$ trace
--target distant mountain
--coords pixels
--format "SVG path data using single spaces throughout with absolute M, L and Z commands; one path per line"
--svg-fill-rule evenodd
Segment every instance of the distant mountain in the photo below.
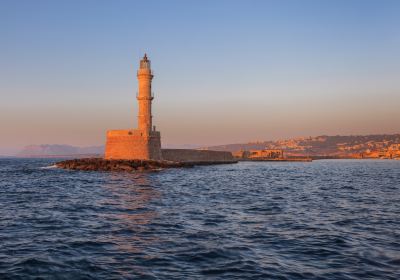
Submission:
M 24 147 L 21 151 L 17 153 L 16 157 L 75 157 L 98 156 L 103 156 L 105 147 L 101 146 L 78 147 L 69 145 L 47 144 L 41 145 L 31 145 Z M 201 145 L 183 144 L 178 145 L 167 145 L 166 148 L 171 148 L 192 149 L 199 148 Z
M 363 136 L 359 135 L 355 136 L 327 136 L 307 137 L 290 139 L 273 141 L 263 141 L 235 144 L 213 146 L 202 148 L 204 149 L 233 152 L 242 150 L 275 149 L 281 149 L 285 151 L 286 155 L 299 156 L 341 156 L 354 155 L 362 153 L 367 153 L 384 149 L 390 146 L 390 145 L 400 143 L 400 134 L 394 134 L 390 135 L 367 135 Z
M 104 146 L 77 147 L 68 145 L 51 145 L 45 144 L 47 145 L 30 145 L 23 148 L 17 155 L 19 157 L 54 157 L 61 156 L 59 157 L 80 156 L 78 155 L 87 156 L 102 156 L 104 153 Z

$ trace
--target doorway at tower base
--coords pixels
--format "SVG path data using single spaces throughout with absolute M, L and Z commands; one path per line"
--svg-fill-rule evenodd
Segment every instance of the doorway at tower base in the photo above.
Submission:
M 118 159 L 131 160 L 135 159 L 150 160 L 162 160 L 161 149 L 160 131 L 151 131 L 147 136 L 142 130 L 134 129 L 130 130 L 111 130 L 107 132 L 107 136 L 105 150 L 105 159 Z

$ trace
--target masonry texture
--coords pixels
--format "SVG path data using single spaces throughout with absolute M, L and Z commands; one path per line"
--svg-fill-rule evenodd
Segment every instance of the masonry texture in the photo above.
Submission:
M 149 135 L 145 135 L 139 130 L 112 130 L 107 132 L 107 140 L 105 154 L 105 159 L 161 159 L 161 154 L 160 150 L 161 146 L 160 137 L 160 133 L 156 131 L 152 131 Z
M 162 157 L 164 160 L 180 162 L 219 162 L 219 161 L 223 162 L 234 161 L 233 155 L 229 152 L 221 151 L 197 150 L 187 149 L 162 149 Z
M 146 54 L 140 62 L 140 66 L 137 73 L 138 85 L 138 91 L 137 98 L 139 111 L 138 114 L 138 129 L 114 130 L 107 131 L 107 135 L 105 151 L 105 159 L 124 160 L 165 160 L 179 162 L 234 162 L 231 152 L 208 151 L 181 149 L 165 149 L 161 150 L 161 137 L 160 132 L 156 130 L 152 123 L 152 101 L 154 97 L 151 89 L 152 85 L 153 73 L 151 69 L 151 63 Z

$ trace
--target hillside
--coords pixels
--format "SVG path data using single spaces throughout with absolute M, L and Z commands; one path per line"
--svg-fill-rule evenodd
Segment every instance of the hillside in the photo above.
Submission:
M 355 136 L 324 136 L 297 138 L 284 140 L 242 143 L 243 144 L 233 144 L 205 147 L 205 149 L 234 152 L 242 150 L 263 149 L 283 149 L 287 155 L 296 156 L 342 156 L 355 155 L 363 153 L 368 153 L 373 151 L 377 151 L 388 148 L 392 144 L 400 143 L 400 134 L 393 134 L 391 135 L 367 135 L 363 136 L 359 135 Z

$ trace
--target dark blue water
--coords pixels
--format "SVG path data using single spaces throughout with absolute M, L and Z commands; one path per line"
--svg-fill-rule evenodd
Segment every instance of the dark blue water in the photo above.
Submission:
M 203 166 L 190 169 L 172 169 L 150 173 L 106 173 L 71 171 L 40 168 L 50 165 L 54 160 L 1 159 L 0 164 L 0 279 L 400 279 L 400 161 L 315 161 L 311 163 L 295 163 L 247 162 L 234 165 Z

